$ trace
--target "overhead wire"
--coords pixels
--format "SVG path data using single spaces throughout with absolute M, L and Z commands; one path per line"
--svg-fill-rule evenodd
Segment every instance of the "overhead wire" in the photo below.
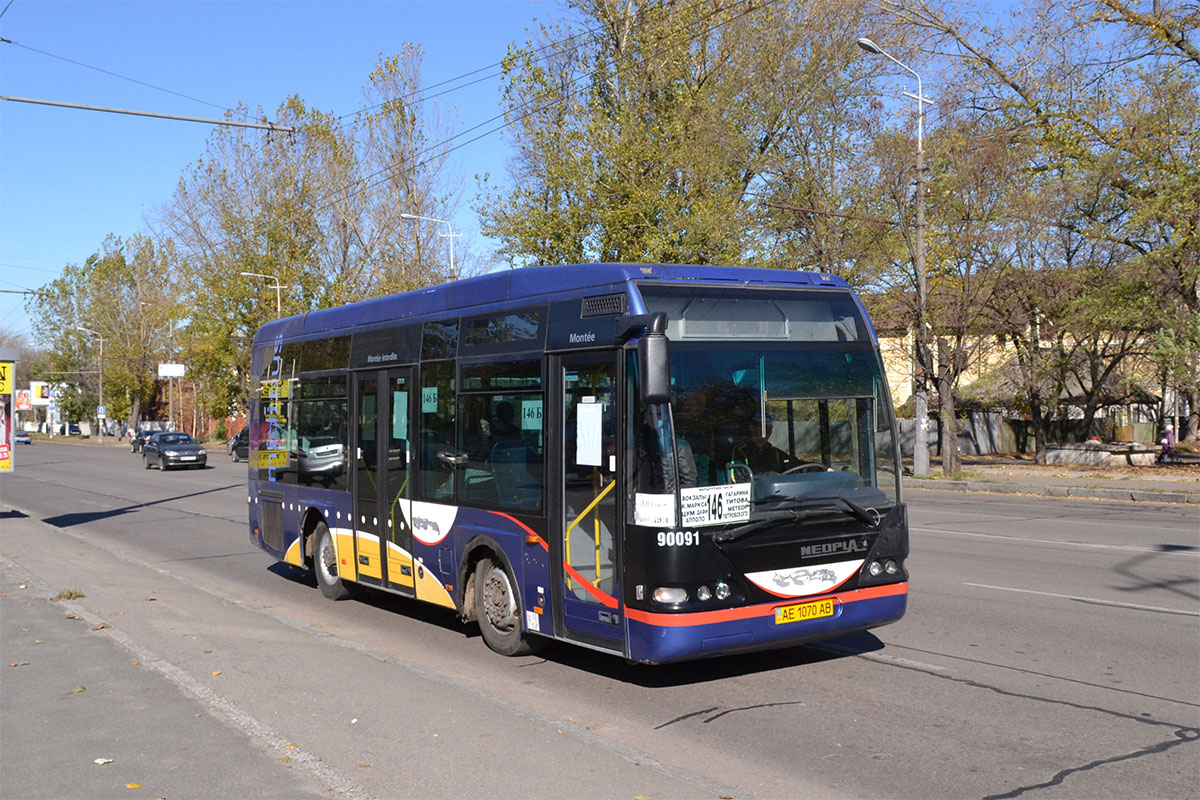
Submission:
M 144 81 L 98 67 L 70 58 L 29 46 L 17 41 L 6 39 L 0 39 L 0 42 L 13 45 L 35 53 L 69 63 L 156 90 L 225 111 L 231 108 L 214 103 Z
M 459 90 L 502 75 L 502 70 L 491 73 L 466 83 L 458 84 L 442 91 L 430 94 L 430 90 L 449 85 L 488 70 L 494 70 L 504 65 L 502 60 L 438 82 L 409 93 L 398 98 L 409 101 L 415 98 L 425 101 Z M 536 54 L 552 48 L 560 49 L 570 42 L 586 35 L 598 32 L 601 26 L 588 28 L 559 40 L 555 40 L 531 51 Z M 382 102 L 336 117 L 341 120 L 381 108 L 391 100 Z
M 693 35 L 712 32 L 766 6 L 773 4 L 776 0 L 739 0 L 727 7 L 718 6 L 700 18 L 686 25 L 656 43 L 655 49 L 664 47 L 673 38 L 687 32 Z M 555 105 L 558 101 L 553 101 L 527 111 L 488 131 L 441 151 L 444 146 L 470 133 L 507 116 L 511 110 L 494 116 L 443 140 L 432 144 L 406 159 L 413 169 L 418 169 L 433 160 L 433 155 L 423 161 L 417 160 L 437 150 L 445 155 L 522 121 Z M 333 196 L 342 194 L 355 185 L 382 175 L 391 176 L 394 170 L 403 167 L 403 163 L 394 162 L 385 167 L 335 190 L 318 199 L 314 206 L 319 210 L 331 205 Z M 746 6 L 743 10 L 703 31 L 693 29 L 721 12 L 734 8 L 739 5 Z M 569 89 L 587 79 L 594 77 L 610 65 L 606 64 L 581 74 L 567 84 Z M 366 191 L 385 182 L 389 178 L 385 177 L 345 194 L 346 197 Z M 528 108 L 534 101 L 529 101 L 516 107 L 517 109 Z M 655 50 L 643 53 L 639 48 L 638 54 L 645 56 L 652 55 Z M 702 4 L 703 0 L 688 7 L 689 9 Z

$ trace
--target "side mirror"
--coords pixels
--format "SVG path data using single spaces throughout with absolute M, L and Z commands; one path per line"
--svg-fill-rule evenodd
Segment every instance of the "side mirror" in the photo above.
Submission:
M 670 402 L 669 340 L 666 335 L 667 317 L 666 313 L 657 313 L 652 316 L 638 342 L 638 351 L 641 399 L 647 405 Z

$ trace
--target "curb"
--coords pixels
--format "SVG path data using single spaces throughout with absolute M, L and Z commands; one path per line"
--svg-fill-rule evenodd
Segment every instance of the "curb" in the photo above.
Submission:
M 924 480 L 918 481 L 906 478 L 903 483 L 904 489 L 943 489 L 957 491 L 972 491 L 1005 494 L 1023 494 L 1084 499 L 1096 499 L 1183 504 L 1200 504 L 1200 492 L 1188 492 L 1084 487 L 991 482 L 987 481 Z

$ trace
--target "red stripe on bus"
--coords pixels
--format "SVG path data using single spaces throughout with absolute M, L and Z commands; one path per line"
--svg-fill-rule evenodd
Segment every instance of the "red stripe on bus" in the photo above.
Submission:
M 529 534 L 537 538 L 538 542 L 542 549 L 548 552 L 548 542 L 539 534 L 521 521 L 510 515 L 502 512 L 494 511 L 489 512 L 505 518 L 513 522 Z
M 571 565 L 564 562 L 563 566 L 567 573 L 575 580 L 580 583 L 585 590 L 608 608 L 616 608 L 618 604 L 616 599 L 600 590 L 581 575 Z
M 591 595 L 608 608 L 618 608 L 618 602 L 614 597 L 600 590 L 591 582 L 586 579 L 569 564 L 564 561 L 563 566 L 567 573 L 575 580 Z M 539 534 L 524 523 L 508 514 L 496 511 L 489 512 L 510 520 L 531 535 L 537 537 L 538 543 L 545 551 L 549 550 L 547 541 Z
M 627 618 L 645 624 L 662 627 L 682 627 L 748 619 L 772 615 L 775 609 L 784 604 L 777 602 L 742 607 L 717 610 L 674 614 L 648 611 L 626 608 L 625 613 Z M 908 582 L 855 590 L 840 594 L 818 596 L 793 599 L 799 602 L 811 602 L 832 597 L 836 601 L 843 604 L 866 600 L 907 594 L 908 584 Z

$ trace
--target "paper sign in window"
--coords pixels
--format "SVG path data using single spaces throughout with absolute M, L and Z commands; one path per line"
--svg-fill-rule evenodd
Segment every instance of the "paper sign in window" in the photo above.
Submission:
M 602 454 L 603 446 L 603 405 L 598 403 L 584 403 L 577 406 L 577 442 L 576 463 L 580 465 L 603 466 Z
M 392 400 L 392 439 L 397 440 L 405 440 L 409 437 L 407 431 L 408 391 L 393 391 Z
M 542 427 L 542 401 L 539 397 L 535 399 L 530 399 L 522 400 L 521 413 L 521 430 L 541 431 Z

